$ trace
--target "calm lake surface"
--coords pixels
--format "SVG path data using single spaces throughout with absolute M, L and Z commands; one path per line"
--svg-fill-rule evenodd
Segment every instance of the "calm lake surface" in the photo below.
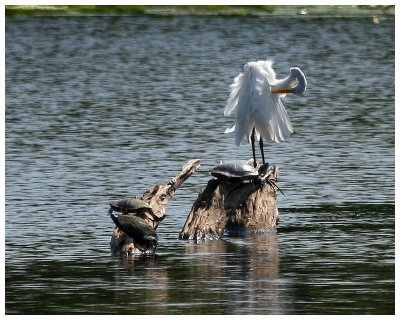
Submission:
M 9 314 L 395 314 L 395 223 L 394 188 L 395 105 L 394 100 L 395 74 L 394 18 L 382 18 L 377 25 L 369 18 L 352 18 L 164 17 L 139 16 L 135 17 L 6 17 L 6 57 L 5 296 L 5 312 Z M 235 119 L 222 116 L 230 85 L 247 61 L 263 60 L 273 57 L 278 78 L 286 77 L 290 66 L 298 66 L 305 72 L 309 86 L 304 95 L 286 97 L 284 103 L 293 123 L 295 133 L 284 143 L 265 146 L 267 160 L 280 167 L 280 185 L 286 196 L 278 195 L 280 221 L 276 232 L 238 237 L 230 236 L 218 241 L 195 243 L 177 239 L 197 194 L 210 178 L 210 169 L 221 161 L 251 159 L 251 145 L 235 147 L 233 135 L 223 132 Z M 109 201 L 142 193 L 157 183 L 165 183 L 179 172 L 185 161 L 200 158 L 203 165 L 178 191 L 167 208 L 167 217 L 158 228 L 159 244 L 156 257 L 128 260 L 111 258 L 109 246 L 113 225 L 107 214 Z

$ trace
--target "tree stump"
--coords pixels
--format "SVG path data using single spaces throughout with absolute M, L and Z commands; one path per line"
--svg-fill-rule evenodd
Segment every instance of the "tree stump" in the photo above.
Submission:
M 237 183 L 233 184 L 215 179 L 211 179 L 205 188 L 201 191 L 190 212 L 186 222 L 180 234 L 179 238 L 192 240 L 213 239 L 220 238 L 226 230 L 228 233 L 261 232 L 276 228 L 278 220 L 278 210 L 276 204 L 276 197 L 277 187 L 266 182 L 261 184 L 255 181 L 246 183 Z M 278 166 L 271 166 L 264 180 L 273 179 L 277 181 L 278 171 Z
M 148 203 L 152 207 L 153 211 L 154 217 L 147 217 L 145 221 L 156 230 L 159 224 L 166 216 L 165 208 L 174 195 L 176 191 L 193 173 L 197 171 L 200 165 L 200 160 L 195 159 L 187 162 L 183 167 L 181 171 L 177 176 L 173 178 L 165 185 L 159 184 L 144 192 L 140 199 Z M 149 249 L 143 251 L 138 248 L 133 238 L 127 235 L 120 229 L 116 227 L 113 232 L 110 243 L 111 252 L 113 256 L 142 255 L 155 255 L 155 248 L 149 247 Z

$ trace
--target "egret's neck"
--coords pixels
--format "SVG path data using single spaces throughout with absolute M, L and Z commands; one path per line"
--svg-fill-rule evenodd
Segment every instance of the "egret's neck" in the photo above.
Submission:
M 289 76 L 283 79 L 277 80 L 273 86 L 273 89 L 276 90 L 284 90 L 293 88 L 293 87 L 296 83 L 296 79 L 291 77 L 292 76 Z
M 273 90 L 278 91 L 286 92 L 287 93 L 302 94 L 305 90 L 307 86 L 307 82 L 305 77 L 303 73 L 297 68 L 291 68 L 289 76 L 281 80 L 277 80 L 274 86 L 273 85 Z

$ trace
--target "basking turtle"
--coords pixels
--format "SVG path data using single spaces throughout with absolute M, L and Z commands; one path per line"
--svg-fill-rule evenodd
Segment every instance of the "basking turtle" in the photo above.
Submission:
M 156 247 L 158 238 L 155 230 L 143 219 L 135 215 L 131 215 L 123 214 L 116 216 L 109 211 L 110 216 L 116 226 L 120 229 L 126 234 L 134 239 L 135 244 L 140 251 L 144 252 L 148 251 L 155 252 Z
M 126 198 L 128 199 L 123 199 L 111 202 L 110 205 L 110 212 L 115 211 L 125 214 L 132 214 L 136 215 L 139 214 L 139 215 L 144 213 L 145 212 L 153 212 L 152 208 L 149 204 L 142 200 L 135 198 Z
M 211 170 L 211 174 L 215 177 L 220 181 L 231 184 L 235 184 L 248 183 L 254 182 L 261 185 L 265 182 L 275 187 L 283 194 L 283 193 L 276 184 L 276 179 L 268 179 L 268 174 L 269 168 L 268 163 L 261 165 L 258 170 L 252 166 L 244 163 L 227 163 L 218 165 Z
M 234 183 L 248 183 L 254 181 L 262 182 L 262 180 L 268 169 L 268 164 L 261 165 L 258 170 L 250 165 L 241 163 L 226 163 L 218 165 L 211 170 L 211 174 L 219 180 L 222 181 L 233 184 Z
M 120 212 L 124 215 L 135 215 L 140 217 L 148 221 L 153 227 L 161 221 L 162 219 L 158 217 L 154 212 L 151 206 L 146 202 L 142 200 L 135 198 L 126 198 L 128 199 L 123 199 L 111 202 L 110 204 L 109 215 L 114 211 Z

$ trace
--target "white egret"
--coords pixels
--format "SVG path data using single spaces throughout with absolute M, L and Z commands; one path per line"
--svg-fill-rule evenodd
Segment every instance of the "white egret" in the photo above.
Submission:
M 290 68 L 289 76 L 283 79 L 279 80 L 275 78 L 275 73 L 272 67 L 272 61 L 258 61 L 245 63 L 244 71 L 238 75 L 230 86 L 230 95 L 224 113 L 225 117 L 236 112 L 236 122 L 232 127 L 225 130 L 225 133 L 235 132 L 235 139 L 236 145 L 251 143 L 253 154 L 254 166 L 257 167 L 255 152 L 255 136 L 259 140 L 259 144 L 261 152 L 263 164 L 265 164 L 265 160 L 263 146 L 263 141 L 274 142 L 278 143 L 286 139 L 293 131 L 291 122 L 281 100 L 287 93 L 300 94 L 306 90 L 307 84 L 306 78 L 300 69 L 296 67 Z

